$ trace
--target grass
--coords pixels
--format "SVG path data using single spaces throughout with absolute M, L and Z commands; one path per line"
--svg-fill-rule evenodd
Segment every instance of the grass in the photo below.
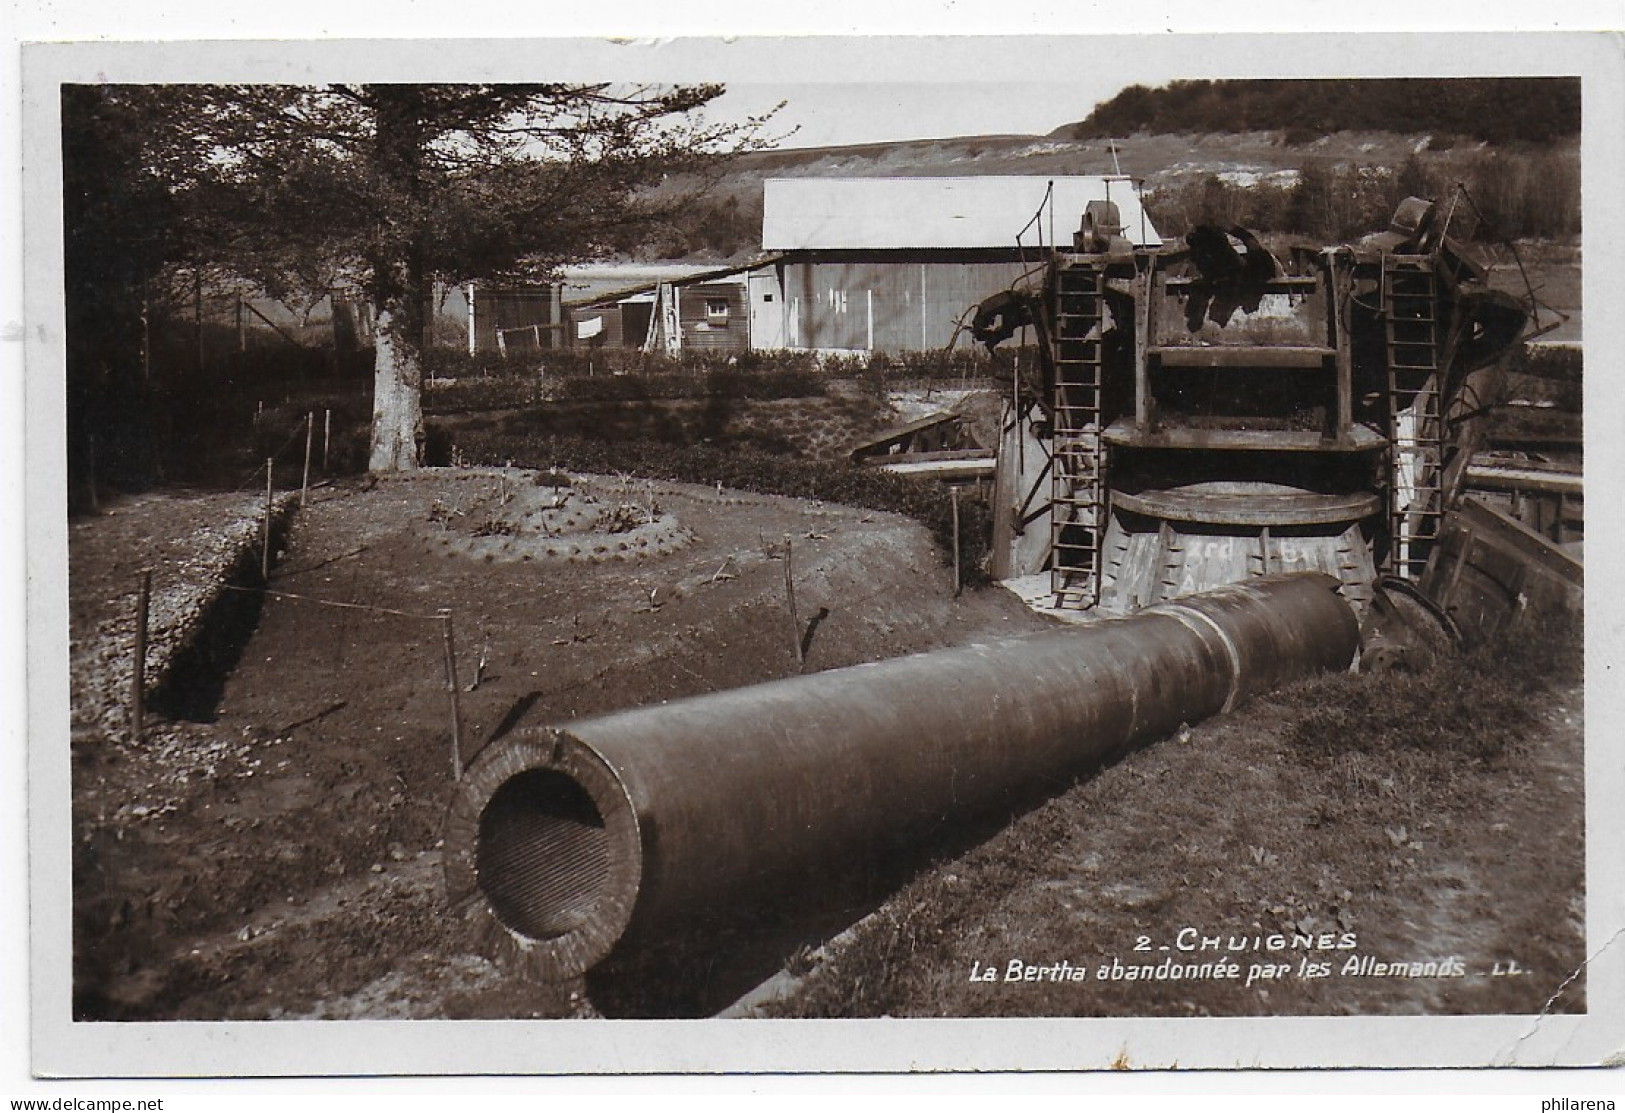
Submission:
M 1520 740 L 1538 721 L 1533 707 L 1549 681 L 1577 678 L 1579 665 L 1575 646 L 1549 627 L 1524 636 L 1508 635 L 1471 653 L 1449 658 L 1422 673 L 1388 673 L 1375 677 L 1352 674 L 1328 674 L 1304 680 L 1271 698 L 1294 717 L 1284 730 L 1288 742 L 1309 758 L 1331 758 L 1352 751 L 1379 756 L 1419 750 L 1433 757 L 1461 758 L 1496 764 L 1515 754 Z
M 798 958 L 805 973 L 795 990 L 768 1008 L 775 1015 L 800 1017 L 982 1015 L 1228 1015 L 1536 1011 L 1578 962 L 1584 946 L 1572 912 L 1584 889 L 1578 799 L 1554 791 L 1549 709 L 1556 695 L 1579 681 L 1581 656 L 1576 628 L 1541 627 L 1418 675 L 1340 674 L 1308 679 L 1195 729 L 1189 741 L 1149 745 L 1034 808 L 973 849 L 927 867 L 839 940 Z M 1492 978 L 1396 983 L 1370 979 L 1284 980 L 1264 987 L 1196 982 L 979 985 L 968 977 L 975 964 L 1071 962 L 1075 965 L 1133 961 L 1136 938 L 1167 942 L 1182 925 L 1244 938 L 1276 932 L 1355 933 L 1361 953 L 1403 960 L 1455 953 L 1475 959 L 1511 945 L 1541 972 L 1522 986 Z M 1558 1007 L 1576 1008 L 1576 986 Z

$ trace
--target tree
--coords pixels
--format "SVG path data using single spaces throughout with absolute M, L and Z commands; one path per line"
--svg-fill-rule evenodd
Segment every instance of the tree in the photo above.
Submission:
M 1332 236 L 1331 197 L 1334 177 L 1327 169 L 1313 162 L 1304 162 L 1299 169 L 1297 179 L 1290 191 L 1286 208 L 1285 221 L 1287 230 L 1299 234 L 1317 237 Z
M 1393 195 L 1389 198 L 1391 210 L 1407 197 L 1416 197 L 1431 200 L 1437 200 L 1437 189 L 1426 169 L 1416 154 L 1412 152 L 1406 159 L 1396 177 Z
M 1346 130 L 1384 130 L 1398 132 L 1453 132 L 1501 144 L 1512 141 L 1548 142 L 1553 138 L 1580 133 L 1580 81 L 1572 77 L 1532 77 L 1528 78 L 1478 78 L 1270 79 L 1176 81 L 1156 89 L 1134 84 L 1096 107 L 1088 117 L 1065 132 L 1077 138 L 1142 131 L 1173 133 L 1283 130 L 1294 147 L 1320 135 Z
M 370 466 L 375 472 L 415 468 L 421 461 L 424 334 L 433 283 L 538 280 L 565 263 L 628 249 L 647 235 L 684 196 L 667 192 L 655 201 L 648 189 L 664 177 L 709 166 L 720 155 L 756 146 L 765 117 L 738 123 L 709 123 L 699 111 L 723 91 L 718 85 L 664 87 L 597 85 L 399 85 L 197 86 L 172 91 L 169 120 L 185 138 L 167 154 L 181 170 L 171 181 L 173 198 L 201 252 L 276 296 L 314 296 L 337 285 L 356 284 L 371 301 L 377 328 Z
M 163 131 L 166 114 L 155 99 L 138 89 L 106 86 L 64 85 L 61 90 L 63 141 L 64 304 L 67 333 L 66 345 L 68 508 L 75 513 L 95 509 L 98 481 L 104 475 L 141 484 L 157 467 L 146 419 L 146 379 L 143 352 L 143 324 L 149 310 L 148 285 L 165 263 L 184 252 L 174 230 L 171 193 L 164 178 L 164 161 L 150 158 L 154 146 L 176 152 L 178 143 Z

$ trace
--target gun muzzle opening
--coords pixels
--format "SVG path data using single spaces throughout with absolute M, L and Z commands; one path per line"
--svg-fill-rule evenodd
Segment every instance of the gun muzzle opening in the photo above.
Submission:
M 610 841 L 603 815 L 587 789 L 566 774 L 550 769 L 530 769 L 509 779 L 493 795 L 480 815 L 475 865 L 481 889 L 497 918 L 512 931 L 534 940 L 552 940 L 579 930 L 593 919 L 610 885 Z

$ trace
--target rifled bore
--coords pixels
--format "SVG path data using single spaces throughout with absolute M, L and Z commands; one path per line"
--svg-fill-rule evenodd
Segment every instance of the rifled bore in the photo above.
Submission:
M 554 939 L 580 928 L 596 912 L 608 883 L 608 839 L 602 815 L 586 790 L 565 775 L 549 769 L 531 769 L 506 781 L 492 797 L 480 816 L 476 866 L 481 889 L 498 919 L 515 932 L 537 939 Z

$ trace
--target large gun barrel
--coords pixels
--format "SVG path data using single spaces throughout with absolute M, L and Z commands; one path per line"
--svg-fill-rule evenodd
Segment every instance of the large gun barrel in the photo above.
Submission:
M 1129 746 L 1228 709 L 1239 700 L 1310 672 L 1348 668 L 1359 646 L 1357 620 L 1328 575 L 1305 574 L 1254 579 L 1100 623 L 833 670 L 515 734 L 492 745 L 461 782 L 447 819 L 445 873 L 453 904 L 473 914 L 487 939 L 547 981 L 579 976 L 606 957 L 629 930 L 675 925 L 695 909 L 784 885 L 820 865 L 859 861 L 971 815 L 1017 804 Z

